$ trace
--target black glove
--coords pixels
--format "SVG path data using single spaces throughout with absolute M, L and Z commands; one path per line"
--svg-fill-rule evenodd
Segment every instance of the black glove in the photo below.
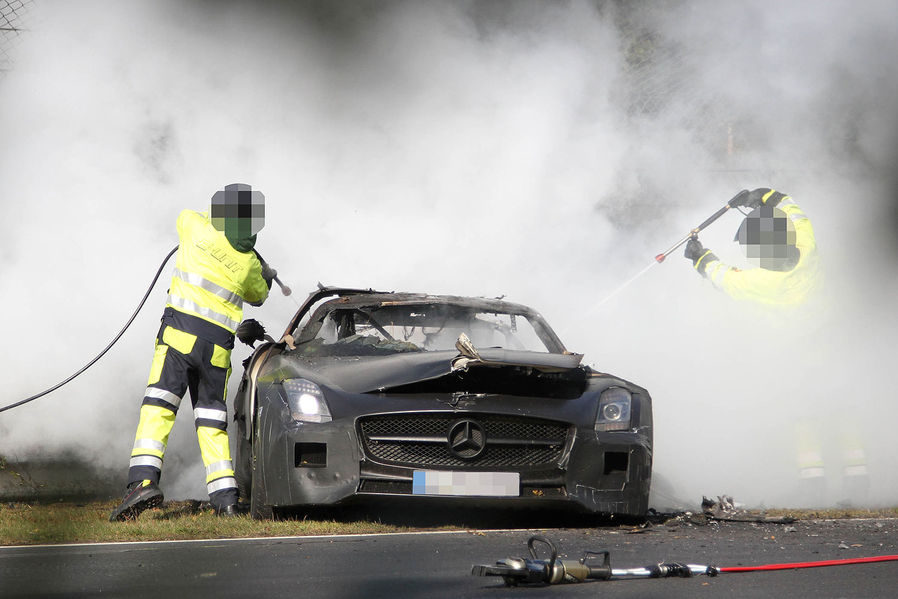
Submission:
M 693 261 L 693 265 L 704 254 L 706 250 L 696 236 L 691 237 L 686 245 L 684 256 L 688 259 Z
M 273 279 L 278 275 L 277 271 L 269 266 L 268 264 L 263 262 L 261 275 L 270 289 Z
M 254 342 L 263 340 L 265 336 L 265 329 L 256 319 L 246 319 L 238 325 L 235 334 L 238 339 L 245 344 L 254 347 Z
M 728 202 L 728 206 L 731 208 L 737 208 L 741 206 L 747 206 L 747 203 L 746 203 L 750 193 L 748 190 L 743 190 Z
M 757 188 L 745 194 L 745 199 L 740 205 L 744 206 L 752 210 L 762 205 L 774 207 L 787 195 L 768 188 Z
M 253 251 L 260 263 L 261 267 L 261 275 L 270 290 L 272 282 L 277 275 L 277 271 L 269 266 L 269 265 L 261 256 L 257 250 L 253 249 Z
M 687 243 L 684 253 L 685 257 L 693 262 L 693 266 L 704 276 L 706 275 L 705 271 L 707 264 L 714 260 L 717 260 L 717 257 L 703 246 L 696 236 L 692 236 Z

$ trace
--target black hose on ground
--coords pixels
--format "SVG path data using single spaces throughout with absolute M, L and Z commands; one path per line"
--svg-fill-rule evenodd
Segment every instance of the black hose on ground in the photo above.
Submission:
M 68 378 L 48 389 L 25 399 L 0 408 L 0 413 L 28 403 L 50 393 L 66 384 L 81 374 L 100 359 L 117 342 L 132 323 L 143 306 L 156 283 L 164 267 L 173 254 L 177 251 L 178 247 L 174 247 L 166 256 L 156 273 L 151 283 L 136 309 L 127 322 L 114 338 L 99 354 L 83 367 Z

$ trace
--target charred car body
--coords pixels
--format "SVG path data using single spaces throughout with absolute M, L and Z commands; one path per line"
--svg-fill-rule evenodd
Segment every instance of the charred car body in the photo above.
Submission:
M 506 502 L 518 506 L 566 505 L 594 513 L 640 516 L 647 512 L 652 460 L 652 402 L 646 389 L 580 364 L 583 355 L 570 353 L 539 314 L 524 306 L 491 299 L 323 288 L 309 295 L 278 342 L 262 343 L 247 361 L 234 406 L 238 437 L 235 468 L 242 497 L 249 498 L 253 517 L 269 517 L 280 508 L 327 505 L 376 496 L 404 496 L 479 503 Z

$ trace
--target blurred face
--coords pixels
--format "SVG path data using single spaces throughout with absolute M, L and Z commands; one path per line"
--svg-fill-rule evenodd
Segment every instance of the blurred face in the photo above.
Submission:
M 737 234 L 737 238 L 748 260 L 756 266 L 770 270 L 782 271 L 791 269 L 797 261 L 796 234 L 794 225 L 785 212 L 774 207 L 760 206 L 751 212 L 742 223 Z
M 229 238 L 238 239 L 247 238 L 258 233 L 264 227 L 264 196 L 261 192 L 252 190 L 250 185 L 244 184 L 231 184 L 216 192 L 212 199 L 210 214 L 212 224 L 216 229 L 225 233 Z

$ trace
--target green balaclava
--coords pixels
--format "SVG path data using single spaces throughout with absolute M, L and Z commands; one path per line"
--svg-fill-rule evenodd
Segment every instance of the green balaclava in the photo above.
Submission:
M 264 196 L 261 192 L 252 190 L 250 185 L 237 183 L 226 185 L 224 189 L 216 192 L 212 199 L 210 215 L 213 226 L 218 230 L 223 232 L 231 245 L 240 252 L 248 252 L 252 250 L 255 244 L 257 233 L 264 227 Z

